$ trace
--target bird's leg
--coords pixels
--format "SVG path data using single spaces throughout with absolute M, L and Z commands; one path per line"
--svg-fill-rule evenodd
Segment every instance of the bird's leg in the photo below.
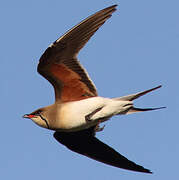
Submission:
M 98 108 L 89 114 L 85 116 L 86 123 L 87 122 L 91 122 L 92 121 L 91 118 L 95 113 L 99 112 L 102 108 L 103 107 L 99 108 Z
M 99 120 L 98 123 L 95 128 L 95 132 L 98 132 L 103 131 L 103 130 L 105 126 L 104 124 L 101 128 L 99 124 L 101 123 L 101 120 Z

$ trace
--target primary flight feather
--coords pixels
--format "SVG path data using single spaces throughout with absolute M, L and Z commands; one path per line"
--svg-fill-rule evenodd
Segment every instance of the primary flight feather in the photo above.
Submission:
M 24 115 L 24 118 L 32 119 L 37 125 L 51 130 L 55 130 L 54 136 L 56 140 L 71 150 L 93 159 L 116 167 L 140 172 L 151 173 L 151 171 L 141 166 L 140 166 L 129 160 L 107 145 L 98 140 L 95 136 L 95 132 L 102 130 L 99 126 L 100 123 L 106 121 L 114 115 L 126 114 L 154 110 L 161 108 L 148 108 L 144 109 L 133 107 L 133 101 L 139 97 L 161 87 L 162 86 L 158 86 L 149 90 L 126 96 L 117 98 L 106 98 L 98 96 L 96 88 L 85 69 L 81 65 L 77 58 L 79 52 L 98 29 L 111 17 L 113 12 L 116 11 L 116 5 L 113 5 L 98 12 L 89 17 L 71 29 L 49 46 L 41 57 L 37 68 L 39 73 L 51 83 L 54 88 L 55 94 L 55 100 L 54 104 L 41 108 L 29 114 Z

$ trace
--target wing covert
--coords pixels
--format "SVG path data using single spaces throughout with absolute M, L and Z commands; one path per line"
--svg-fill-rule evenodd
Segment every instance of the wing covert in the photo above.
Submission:
M 51 45 L 49 46 L 41 57 L 39 63 L 38 68 L 38 72 L 50 82 L 53 86 L 55 90 L 55 95 L 56 101 L 60 100 L 65 102 L 70 101 L 80 100 L 86 98 L 97 96 L 97 92 L 96 88 L 85 69 L 80 64 L 76 57 L 81 48 L 86 44 L 91 37 L 107 19 L 111 17 L 112 13 L 116 10 L 116 4 L 100 11 L 89 17 L 74 27 L 58 39 Z

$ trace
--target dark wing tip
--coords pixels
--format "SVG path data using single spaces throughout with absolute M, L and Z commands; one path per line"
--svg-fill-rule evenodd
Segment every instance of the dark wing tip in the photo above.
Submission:
M 117 4 L 113 4 L 115 5 L 112 5 L 106 8 L 106 9 L 109 8 L 115 8 L 119 5 Z
M 151 174 L 153 174 L 153 172 L 151 170 L 147 169 L 142 166 L 139 167 L 141 167 L 140 171 L 137 172 L 139 172 Z M 134 171 L 135 171 L 135 170 L 134 169 Z
M 104 12 L 108 11 L 112 13 L 118 9 L 115 7 L 119 6 L 116 4 L 111 6 L 110 6 L 101 10 L 101 12 L 105 11 Z M 100 12 L 100 11 L 99 10 L 99 12 Z M 97 11 L 97 13 L 98 13 L 98 12 Z
M 120 154 L 112 148 L 102 142 L 96 138 L 94 136 L 94 128 L 96 127 L 92 127 L 92 128 L 76 132 L 68 132 L 70 133 L 64 132 L 55 132 L 54 134 L 54 138 L 59 142 L 64 145 L 71 150 L 75 152 L 83 155 L 93 159 L 100 162 L 116 167 L 120 168 L 137 172 L 153 174 L 150 170 L 143 167 L 129 160 Z
M 146 168 L 146 173 L 153 174 L 153 172 L 147 169 Z

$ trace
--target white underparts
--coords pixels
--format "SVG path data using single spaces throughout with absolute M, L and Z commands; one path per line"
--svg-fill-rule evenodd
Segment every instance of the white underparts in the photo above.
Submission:
M 108 118 L 118 114 L 124 114 L 133 106 L 131 101 L 117 101 L 112 99 L 100 97 L 92 97 L 94 98 L 89 98 L 84 100 L 72 102 L 68 103 L 61 108 L 61 112 L 58 119 L 59 119 L 59 128 L 60 128 L 68 130 L 72 129 L 77 128 L 77 129 L 91 126 L 98 123 L 98 120 L 102 119 L 105 120 L 110 119 Z M 90 122 L 87 122 L 85 118 L 87 116 L 92 113 L 92 115 L 90 118 Z M 93 114 L 95 111 L 100 108 L 100 110 Z
M 91 118 L 92 122 L 93 120 L 102 119 L 106 117 L 110 117 L 116 115 L 122 114 L 126 114 L 127 111 L 133 106 L 132 102 L 126 101 L 117 101 L 111 100 L 113 101 L 110 101 L 99 111 L 92 116 Z

